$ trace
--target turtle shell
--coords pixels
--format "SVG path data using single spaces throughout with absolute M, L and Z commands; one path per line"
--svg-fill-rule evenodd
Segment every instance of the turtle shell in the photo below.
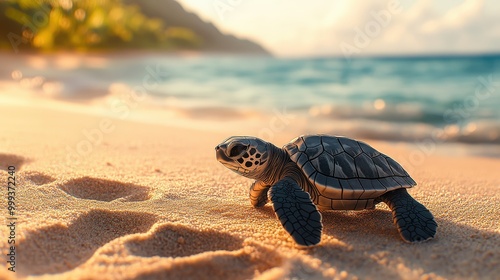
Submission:
M 311 196 L 317 205 L 328 208 L 337 209 L 359 209 L 374 208 L 374 199 L 389 191 L 401 188 L 410 188 L 417 184 L 400 165 L 391 158 L 379 152 L 364 142 L 354 140 L 349 138 L 323 135 L 307 135 L 298 137 L 283 147 L 290 157 L 298 166 L 304 174 L 317 189 Z

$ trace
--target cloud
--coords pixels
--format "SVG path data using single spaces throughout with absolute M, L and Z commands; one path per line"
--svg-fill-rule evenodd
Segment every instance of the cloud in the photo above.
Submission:
M 401 3 L 401 12 L 391 13 L 388 4 L 392 1 L 374 1 L 368 6 L 361 1 L 351 1 L 347 11 L 340 17 L 334 13 L 339 20 L 332 20 L 323 29 L 322 34 L 317 37 L 317 50 L 303 50 L 309 54 L 332 55 L 344 54 L 345 50 L 342 46 L 349 45 L 357 48 L 353 54 L 363 55 L 382 54 L 386 55 L 399 54 L 450 53 L 500 52 L 500 37 L 498 36 L 500 28 L 500 21 L 494 20 L 500 16 L 499 12 L 488 14 L 485 9 L 485 0 L 467 0 L 457 4 L 453 3 L 441 6 L 430 0 L 421 0 L 409 5 Z M 368 40 L 368 44 L 356 44 L 363 37 Z M 385 21 L 379 18 L 386 14 Z
M 468 25 L 480 15 L 483 7 L 484 1 L 480 0 L 468 0 L 451 9 L 447 12 L 441 17 L 434 18 L 424 23 L 421 28 L 421 33 L 436 33 L 454 29 L 461 28 Z
M 400 19 L 390 26 L 385 34 L 376 45 L 375 52 L 379 52 L 384 47 L 398 53 L 459 53 L 490 52 L 499 51 L 500 41 L 495 33 L 500 27 L 500 23 L 494 19 L 500 15 L 488 15 L 485 10 L 485 0 L 469 0 L 440 9 L 429 1 L 421 0 L 400 15 Z M 394 49 L 399 46 L 399 50 Z
M 358 55 L 389 54 L 456 53 L 499 52 L 500 50 L 500 13 L 496 0 L 466 0 L 462 1 L 448 0 L 437 1 L 427 0 L 375 0 L 371 1 L 357 0 L 334 1 L 314 0 L 273 0 L 231 1 L 239 4 L 225 15 L 225 19 L 221 20 L 207 2 L 228 0 L 179 0 L 194 10 L 201 13 L 224 31 L 255 40 L 261 43 L 276 54 L 283 56 L 306 56 L 341 55 L 346 51 L 341 47 L 349 45 L 357 49 L 352 53 Z M 399 4 L 401 8 L 401 12 L 391 12 L 390 6 Z M 369 42 L 360 46 L 361 36 L 367 38 Z

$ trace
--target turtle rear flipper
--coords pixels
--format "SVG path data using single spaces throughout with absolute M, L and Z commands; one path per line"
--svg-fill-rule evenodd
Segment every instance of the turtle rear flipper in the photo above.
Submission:
M 296 181 L 286 178 L 279 181 L 272 186 L 269 194 L 270 198 L 273 203 L 273 208 L 278 218 L 285 229 L 291 236 L 298 245 L 307 246 L 317 245 L 320 242 L 322 229 L 321 215 L 311 200 L 310 195 L 299 187 Z
M 409 195 L 406 189 L 398 189 L 384 194 L 381 198 L 389 207 L 392 211 L 393 215 L 393 220 L 397 227 L 400 234 L 404 241 L 409 242 L 421 242 L 432 238 L 436 235 L 437 225 L 433 216 L 429 210 Z

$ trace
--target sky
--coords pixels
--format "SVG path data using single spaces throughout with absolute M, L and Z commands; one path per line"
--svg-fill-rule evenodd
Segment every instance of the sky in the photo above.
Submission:
M 277 56 L 289 57 L 342 55 L 347 57 L 378 54 L 385 55 L 416 54 L 452 54 L 500 52 L 500 2 L 496 0 L 373 0 L 270 0 L 177 0 L 188 10 L 197 14 L 203 19 L 211 22 L 223 32 L 256 41 Z

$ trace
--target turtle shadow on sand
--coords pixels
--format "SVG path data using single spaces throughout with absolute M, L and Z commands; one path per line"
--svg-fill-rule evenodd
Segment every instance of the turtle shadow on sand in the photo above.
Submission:
M 90 258 L 96 250 L 113 239 L 130 234 L 148 231 L 157 219 L 153 214 L 125 211 L 91 210 L 81 215 L 67 226 L 60 223 L 26 231 L 25 238 L 19 241 L 19 263 L 23 265 L 19 271 L 24 275 L 39 275 L 49 273 L 61 273 L 72 269 L 82 264 Z
M 425 274 L 433 274 L 446 278 L 494 278 L 497 274 L 500 261 L 500 234 L 483 230 L 437 218 L 438 230 L 436 238 L 426 242 L 410 244 L 402 241 L 392 221 L 391 211 L 378 209 L 373 211 L 349 212 L 337 212 L 331 211 L 322 213 L 324 222 L 323 235 L 333 236 L 347 246 L 321 245 L 312 249 L 309 254 L 338 269 L 347 271 L 350 275 L 354 275 L 361 279 L 375 275 L 385 278 L 401 278 L 409 272 L 420 269 Z M 401 262 L 408 270 L 397 267 Z
M 270 218 L 274 219 L 279 223 L 277 219 L 276 215 L 272 206 L 271 203 L 269 203 L 263 207 L 253 208 L 254 210 L 267 216 Z
M 391 211 L 382 209 L 357 211 L 321 211 L 323 224 L 322 236 L 324 240 L 329 236 L 338 240 L 338 244 L 322 242 L 317 246 L 307 249 L 309 254 L 334 268 L 338 271 L 345 271 L 352 276 L 356 276 L 361 279 L 377 276 L 377 278 L 402 279 L 411 271 L 420 270 L 425 274 L 432 274 L 446 278 L 470 278 L 493 279 L 497 277 L 500 260 L 500 234 L 452 222 L 437 217 L 438 229 L 436 237 L 431 240 L 420 243 L 407 243 L 402 240 L 393 221 Z M 276 219 L 276 227 L 280 226 L 270 203 L 261 208 L 255 208 L 256 212 L 263 214 L 263 218 Z M 403 263 L 403 268 L 397 266 Z M 415 275 L 409 278 L 419 278 Z

